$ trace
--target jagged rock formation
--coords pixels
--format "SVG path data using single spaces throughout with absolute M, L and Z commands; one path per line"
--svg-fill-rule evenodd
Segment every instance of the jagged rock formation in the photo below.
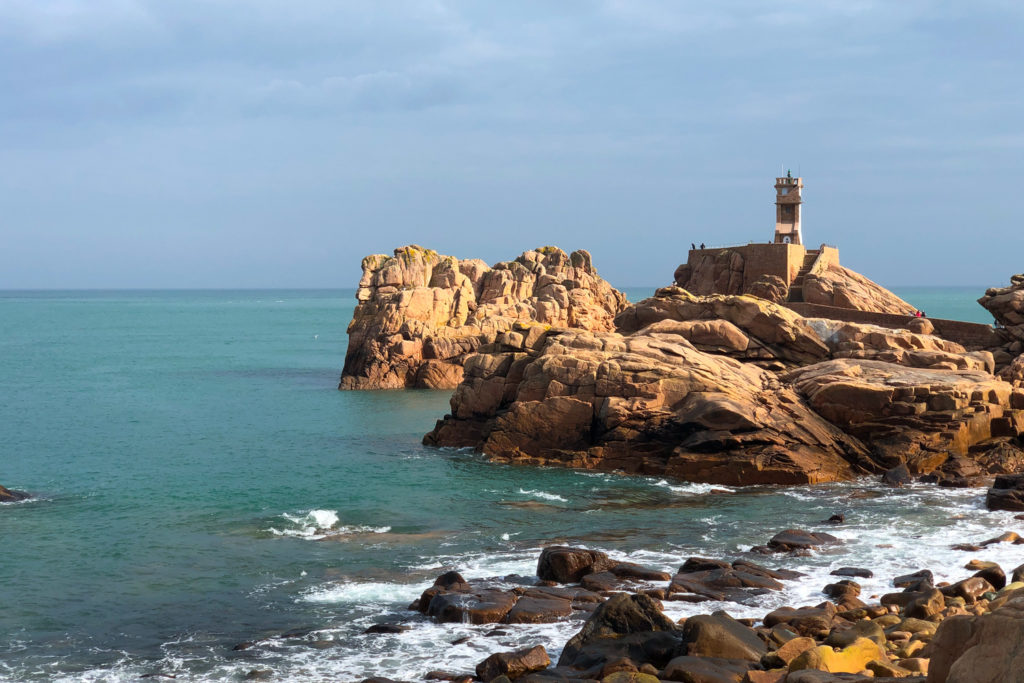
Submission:
M 726 484 L 779 483 L 810 483 L 845 479 L 873 468 L 862 444 L 816 416 L 796 394 L 763 369 L 700 350 L 664 321 L 631 334 L 554 331 L 517 345 L 507 335 L 467 361 L 465 379 L 452 397 L 452 415 L 439 422 L 425 442 L 438 445 L 476 447 L 495 460 L 666 475 L 686 480 Z M 748 329 L 760 331 L 772 341 L 746 336 L 764 351 L 773 343 L 782 355 L 815 352 L 826 356 L 825 346 L 813 336 L 766 322 L 800 318 L 787 310 L 754 298 L 710 297 L 702 300 L 676 289 L 666 306 L 716 306 Z M 631 310 L 625 315 L 635 321 L 644 316 Z
M 1011 286 L 1001 288 L 990 288 L 977 302 L 991 313 L 999 327 L 997 331 L 1006 341 L 1000 348 L 993 349 L 996 365 L 1001 377 L 1008 381 L 1024 385 L 1024 274 L 1018 274 L 1011 277 Z
M 750 296 L 698 296 L 673 286 L 623 311 L 615 318 L 618 333 L 526 330 L 502 334 L 466 362 L 466 377 L 451 399 L 452 410 L 424 440 L 429 444 L 478 448 L 494 460 L 626 471 L 722 484 L 797 483 L 837 480 L 902 464 L 918 475 L 938 471 L 959 481 L 987 473 L 1016 471 L 1021 465 L 1016 448 L 997 441 L 1024 433 L 1024 391 L 994 376 L 992 353 L 967 351 L 958 344 L 921 333 L 819 319 L 806 319 L 784 307 Z
M 831 264 L 818 272 L 808 274 L 803 282 L 803 296 L 804 302 L 865 311 L 913 315 L 916 308 L 889 291 L 860 274 L 836 264 Z
M 454 388 L 462 378 L 465 357 L 516 325 L 588 329 L 598 331 L 611 330 L 613 317 L 627 305 L 625 296 L 599 277 L 588 252 L 580 250 L 568 255 L 554 246 L 525 252 L 513 261 L 499 263 L 490 269 L 482 260 L 459 260 L 412 244 L 395 250 L 393 257 L 374 255 L 362 259 L 363 274 L 357 293 L 358 304 L 348 329 L 349 345 L 339 389 Z
M 997 322 L 1004 326 L 1008 334 L 1019 340 L 1024 340 L 1024 274 L 1018 274 L 1011 277 L 1011 285 L 1008 287 L 988 289 L 983 297 L 979 298 L 978 303 L 991 313 Z

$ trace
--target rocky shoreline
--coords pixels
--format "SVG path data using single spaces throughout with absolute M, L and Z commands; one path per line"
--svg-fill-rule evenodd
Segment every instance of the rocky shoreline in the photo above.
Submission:
M 544 304 L 553 294 L 536 295 L 547 270 L 570 266 L 596 279 L 589 257 L 547 248 L 526 253 L 512 266 L 499 264 L 502 282 L 519 282 L 502 295 L 519 312 L 425 327 L 410 323 L 409 309 L 363 307 L 354 317 L 349 355 L 375 338 L 397 355 L 376 352 L 377 377 L 435 359 L 439 339 L 458 338 L 444 375 L 454 388 L 450 410 L 423 439 L 426 445 L 475 449 L 496 462 L 587 469 L 665 477 L 714 485 L 811 484 L 875 475 L 892 487 L 918 481 L 951 488 L 990 486 L 985 505 L 992 510 L 1024 510 L 1024 275 L 1014 275 L 1009 287 L 989 289 L 979 301 L 998 323 L 974 345 L 937 336 L 934 325 L 889 291 L 845 268 L 825 269 L 803 283 L 804 293 L 824 306 L 847 305 L 887 325 L 802 316 L 785 305 L 787 289 L 767 279 L 736 292 L 738 266 L 726 257 L 676 271 L 676 283 L 633 305 L 609 293 L 599 315 L 549 316 L 567 306 Z M 673 622 L 661 609 L 666 601 L 746 603 L 803 577 L 789 570 L 764 566 L 754 557 L 783 557 L 839 541 L 828 534 L 789 529 L 736 559 L 690 558 L 673 574 L 610 559 L 598 551 L 560 546 L 543 550 L 535 578 L 496 581 L 466 580 L 455 571 L 444 574 L 409 608 L 436 621 L 506 625 L 589 617 L 553 666 L 542 646 L 490 656 L 472 674 L 433 672 L 428 678 L 467 681 L 601 681 L 605 683 L 655 683 L 660 680 L 712 683 L 821 683 L 892 680 L 964 683 L 1024 680 L 1024 564 L 1011 570 L 977 559 L 964 565 L 969 574 L 954 582 L 936 582 L 929 568 L 893 578 L 893 592 L 864 597 L 856 578 L 871 575 L 870 568 L 840 568 L 817 604 L 778 608 L 758 619 L 735 619 L 721 611 Z M 381 290 L 382 272 L 399 266 L 373 257 L 365 263 L 360 302 L 428 299 L 421 286 Z M 955 546 L 970 553 L 998 543 L 1021 543 L 1016 533 L 1008 532 L 990 539 Z M 374 386 L 449 386 L 445 383 L 387 381 Z M 606 282 L 584 284 L 589 306 Z M 342 386 L 359 387 L 347 361 Z M 443 285 L 430 300 L 449 301 Z M 460 292 L 477 286 L 467 273 Z
M 892 592 L 864 597 L 856 578 L 873 576 L 869 568 L 845 567 L 834 570 L 835 581 L 822 587 L 823 602 L 812 605 L 778 607 L 758 619 L 736 619 L 721 610 L 673 621 L 661 610 L 665 601 L 724 601 L 744 603 L 804 577 L 783 567 L 773 569 L 747 558 L 731 560 L 690 557 L 673 575 L 629 562 L 614 561 L 602 552 L 577 547 L 551 546 L 541 551 L 535 576 L 469 581 L 453 570 L 441 575 L 409 608 L 439 622 L 506 625 L 546 623 L 586 616 L 580 631 L 565 644 L 556 663 L 541 645 L 494 654 L 481 661 L 473 672 L 430 671 L 425 680 L 543 683 L 547 681 L 600 681 L 604 683 L 655 683 L 665 681 L 708 683 L 828 683 L 897 680 L 937 683 L 993 683 L 1019 680 L 1020 662 L 1024 656 L 1024 564 L 1007 573 L 998 564 L 972 559 L 965 564 L 966 577 L 954 582 L 937 582 L 928 567 L 892 579 Z M 775 556 L 774 563 L 841 541 L 826 533 L 787 529 L 746 555 Z M 959 548 L 969 552 L 998 543 L 1024 543 L 1017 534 L 1011 532 Z M 393 624 L 370 628 L 367 633 L 401 633 L 405 627 Z M 369 678 L 363 683 L 390 683 L 386 678 Z

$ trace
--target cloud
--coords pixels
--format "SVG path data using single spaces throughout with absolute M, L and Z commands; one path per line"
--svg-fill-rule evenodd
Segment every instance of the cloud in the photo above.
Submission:
M 946 189 L 961 177 L 984 187 L 989 215 L 1021 216 L 1012 201 L 1022 180 L 1015 154 L 1021 148 L 1019 121 L 1024 119 L 1024 60 L 1018 46 L 1024 7 L 1008 0 L 938 5 L 925 1 L 828 0 L 774 5 L 754 0 L 580 0 L 485 3 L 469 0 L 348 1 L 344 0 L 4 0 L 0 8 L 0 164 L 16 170 L 2 181 L 7 238 L 0 266 L 9 286 L 28 276 L 49 242 L 75 243 L 87 232 L 96 259 L 153 244 L 172 243 L 177 235 L 216 235 L 203 245 L 246 244 L 258 268 L 237 264 L 234 272 L 266 273 L 266 284 L 350 284 L 324 255 L 322 270 L 269 268 L 282 232 L 340 254 L 389 250 L 402 241 L 419 241 L 466 256 L 505 258 L 536 242 L 590 248 L 610 261 L 599 266 L 626 284 L 633 264 L 655 251 L 663 262 L 648 269 L 659 282 L 676 266 L 674 247 L 690 229 L 716 233 L 713 241 L 758 239 L 766 198 L 758 194 L 780 163 L 804 166 L 818 234 L 828 229 L 830 241 L 885 239 L 915 227 L 920 212 L 898 197 L 927 198 L 930 235 L 957 236 L 962 229 L 962 206 Z M 217 286 L 216 255 L 183 256 L 180 268 Z M 889 197 L 872 208 L 878 220 L 862 221 L 862 187 L 883 182 Z M 71 252 L 62 257 L 67 286 L 88 285 Z M 921 258 L 903 268 L 931 268 L 935 259 Z M 113 262 L 97 269 L 117 275 Z

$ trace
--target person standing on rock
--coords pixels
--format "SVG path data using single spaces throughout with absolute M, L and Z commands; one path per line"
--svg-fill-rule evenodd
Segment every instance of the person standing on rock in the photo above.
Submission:
M 700 248 L 702 250 L 706 249 L 705 248 L 705 244 L 703 243 L 701 243 Z

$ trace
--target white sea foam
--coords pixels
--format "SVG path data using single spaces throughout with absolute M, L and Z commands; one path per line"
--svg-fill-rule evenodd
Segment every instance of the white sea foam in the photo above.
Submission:
M 314 509 L 304 514 L 294 515 L 285 512 L 280 516 L 294 526 L 281 529 L 272 526 L 267 530 L 274 535 L 297 537 L 318 540 L 329 537 L 359 534 L 378 534 L 390 532 L 392 527 L 386 526 L 376 527 L 364 525 L 356 525 L 348 526 L 340 525 L 340 518 L 335 510 Z
M 521 488 L 519 490 L 520 494 L 532 496 L 539 499 L 563 502 L 569 502 L 565 497 L 559 495 L 538 490 L 528 490 Z
M 301 601 L 317 603 L 352 604 L 371 604 L 376 605 L 396 603 L 407 604 L 420 596 L 431 583 L 419 584 L 405 584 L 386 582 L 349 582 L 345 583 L 319 587 L 308 592 L 301 597 Z
M 721 491 L 734 491 L 735 489 L 722 485 L 716 485 L 701 483 L 686 483 L 674 484 L 663 479 L 654 483 L 655 486 L 666 488 L 677 494 L 686 495 L 702 495 L 707 494 L 714 490 Z
M 496 625 L 438 624 L 404 608 L 430 583 L 395 583 L 378 581 L 327 583 L 301 591 L 296 600 L 325 607 L 325 612 L 338 616 L 316 631 L 315 639 L 336 641 L 336 647 L 319 650 L 300 640 L 264 640 L 244 659 L 229 658 L 214 648 L 202 654 L 186 646 L 169 642 L 164 659 L 158 662 L 124 661 L 64 680 L 136 680 L 140 674 L 160 672 L 198 681 L 236 680 L 252 669 L 270 669 L 275 680 L 290 681 L 359 680 L 373 675 L 415 681 L 434 668 L 468 673 L 491 653 L 542 644 L 556 661 L 562 647 L 582 626 L 580 619 L 555 624 L 500 626 L 507 635 L 487 637 Z M 807 576 L 783 583 L 784 589 L 751 598 L 747 604 L 664 602 L 665 612 L 672 620 L 722 609 L 737 617 L 758 619 L 777 607 L 820 604 L 825 598 L 820 589 L 840 579 L 829 572 L 841 566 L 867 567 L 876 574 L 872 579 L 858 578 L 864 601 L 873 602 L 882 594 L 893 591 L 892 576 L 924 568 L 932 569 L 938 581 L 956 581 L 972 574 L 963 565 L 972 558 L 995 561 L 1008 571 L 1024 561 L 1021 546 L 1005 543 L 992 545 L 976 553 L 951 550 L 954 543 L 976 543 L 1024 526 L 1012 513 L 988 512 L 983 505 L 984 491 L 914 488 L 892 491 L 862 484 L 803 492 L 813 509 L 835 507 L 847 513 L 846 525 L 807 528 L 827 531 L 844 541 L 837 546 L 824 546 L 807 557 L 771 556 L 754 559 L 767 566 L 802 571 Z M 738 540 L 752 537 L 762 544 L 774 530 L 800 523 L 781 519 L 745 521 L 741 529 L 729 511 L 698 519 L 709 526 L 709 534 L 629 551 L 587 544 L 614 557 L 673 572 L 690 554 L 737 560 L 752 543 Z M 534 573 L 540 546 L 469 554 L 458 552 L 419 557 L 415 569 L 430 571 L 455 568 L 468 579 Z M 342 529 L 338 519 L 307 513 L 292 515 L 291 526 Z M 402 634 L 361 635 L 367 625 L 394 620 L 411 628 Z M 867 490 L 872 497 L 851 499 L 846 493 Z M 449 645 L 454 639 L 471 638 L 467 643 Z M 782 489 L 766 495 L 789 495 Z

